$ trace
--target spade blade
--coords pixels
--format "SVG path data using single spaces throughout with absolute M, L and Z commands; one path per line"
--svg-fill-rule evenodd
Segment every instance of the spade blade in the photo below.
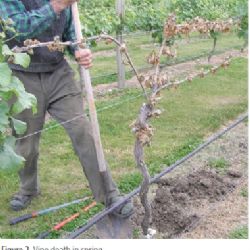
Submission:
M 96 224 L 96 230 L 98 238 L 103 239 L 132 239 L 132 226 L 129 218 L 123 219 L 125 218 L 121 218 L 114 215 L 107 215 L 100 221 Z

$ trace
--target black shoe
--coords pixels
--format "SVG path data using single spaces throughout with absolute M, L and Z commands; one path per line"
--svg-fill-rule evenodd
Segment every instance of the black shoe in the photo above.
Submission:
M 129 199 L 129 201 L 119 207 L 114 211 L 111 214 L 124 219 L 129 218 L 134 212 L 134 208 L 132 203 Z M 109 207 L 112 207 L 114 204 L 123 199 L 123 198 L 124 197 L 119 196 L 111 198 Z
M 30 195 L 23 195 L 18 193 L 16 194 L 12 197 L 12 198 L 10 202 L 10 206 L 14 211 L 18 211 L 22 210 L 26 208 L 30 205 L 31 201 L 33 198 L 38 196 L 40 194 Z

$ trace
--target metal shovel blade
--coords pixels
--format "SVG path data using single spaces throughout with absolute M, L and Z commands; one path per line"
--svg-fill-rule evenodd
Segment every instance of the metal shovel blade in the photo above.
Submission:
M 100 221 L 96 224 L 96 232 L 99 239 L 132 239 L 132 226 L 129 218 L 126 218 L 126 219 L 118 217 L 114 215 L 107 215 Z

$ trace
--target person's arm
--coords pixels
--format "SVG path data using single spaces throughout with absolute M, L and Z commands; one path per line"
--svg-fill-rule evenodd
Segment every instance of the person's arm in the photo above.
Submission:
M 39 9 L 30 11 L 26 10 L 22 2 L 18 0 L 0 0 L 0 16 L 5 19 L 9 18 L 13 20 L 15 29 L 17 33 L 16 40 L 23 40 L 34 37 L 40 34 L 44 31 L 50 26 L 57 16 L 62 11 L 77 0 L 52 0 Z
M 16 40 L 23 40 L 34 37 L 38 35 L 48 28 L 55 19 L 56 18 L 56 14 L 52 7 L 51 3 L 46 4 L 39 9 L 28 12 L 25 8 L 21 1 L 15 0 L 4 0 L 0 2 L 0 15 L 5 19 L 11 18 L 14 23 L 13 27 L 14 27 L 17 33 Z
M 87 69 L 91 68 L 92 66 L 92 54 L 90 50 L 88 49 L 78 49 L 76 45 L 76 47 L 72 47 L 72 45 L 69 49 L 70 53 L 75 56 L 76 59 L 81 66 L 83 66 Z M 70 9 L 66 10 L 69 11 L 68 15 L 67 25 L 64 32 L 63 41 L 75 41 L 77 40 L 76 36 L 75 29 L 73 21 L 72 13 Z

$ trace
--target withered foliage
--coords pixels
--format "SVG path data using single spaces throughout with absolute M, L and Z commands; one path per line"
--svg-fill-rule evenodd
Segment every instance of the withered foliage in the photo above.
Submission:
M 205 34 L 209 35 L 210 31 L 224 33 L 229 32 L 232 30 L 234 23 L 232 19 L 231 19 L 224 21 L 219 20 L 217 21 L 209 21 L 204 19 L 200 17 L 197 17 L 190 21 L 186 22 L 182 24 L 177 24 L 176 22 L 176 18 L 175 14 L 171 14 L 168 18 L 164 27 L 164 35 L 166 39 L 169 39 L 174 37 L 178 35 L 188 35 L 192 32 L 198 31 L 201 34 Z

